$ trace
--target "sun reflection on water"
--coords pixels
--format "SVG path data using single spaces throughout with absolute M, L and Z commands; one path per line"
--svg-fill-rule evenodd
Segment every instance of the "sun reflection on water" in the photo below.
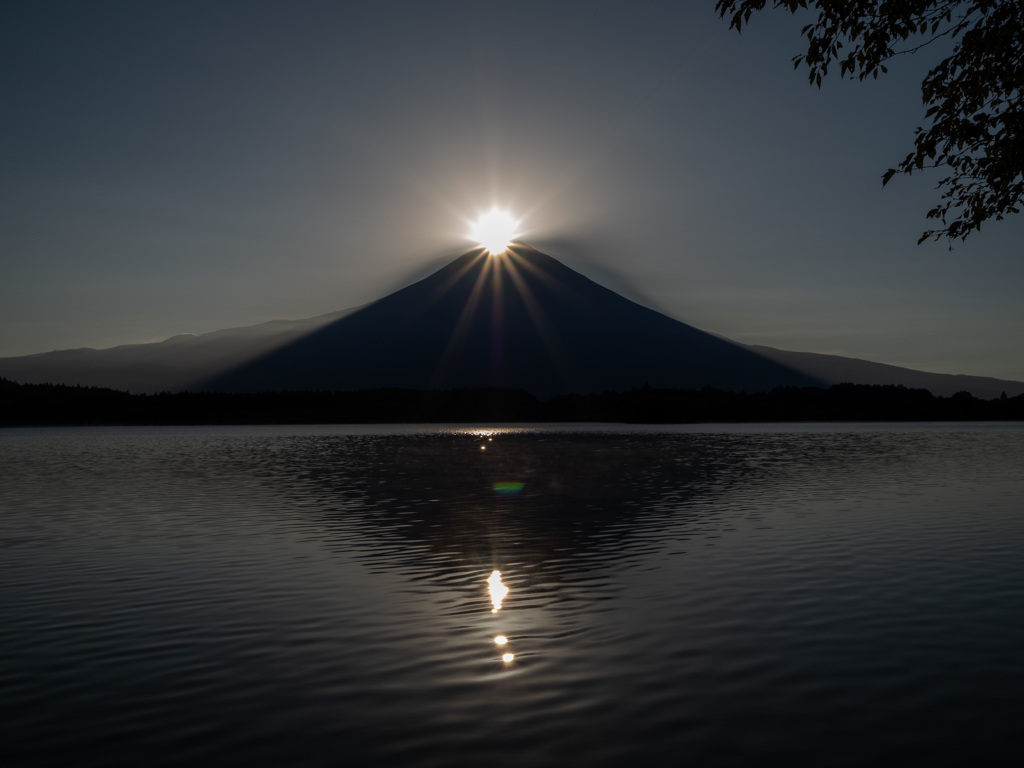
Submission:
M 487 580 L 492 606 L 491 614 L 497 614 L 501 608 L 503 599 L 507 596 L 509 589 L 501 582 L 501 571 L 493 570 Z M 493 643 L 504 651 L 501 656 L 501 660 L 507 665 L 514 661 L 515 655 L 508 646 L 509 638 L 503 634 L 495 634 L 493 638 Z
M 492 604 L 492 613 L 496 613 L 501 609 L 503 600 L 510 590 L 501 582 L 501 572 L 495 569 L 487 580 Z

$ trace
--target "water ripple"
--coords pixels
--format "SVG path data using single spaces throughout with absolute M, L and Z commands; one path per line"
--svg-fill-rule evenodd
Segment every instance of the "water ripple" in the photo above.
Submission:
M 5 765 L 538 765 L 615 765 L 642 759 L 715 765 L 1018 764 L 1024 753 L 1017 731 L 1024 699 L 1024 670 L 1017 658 L 1024 643 L 1024 428 L 1017 426 L 732 426 L 717 428 L 306 427 L 29 430 L 0 431 L 0 649 L 0 714 L 6 726 L 0 759 Z M 497 612 L 487 582 L 496 569 L 508 590 Z

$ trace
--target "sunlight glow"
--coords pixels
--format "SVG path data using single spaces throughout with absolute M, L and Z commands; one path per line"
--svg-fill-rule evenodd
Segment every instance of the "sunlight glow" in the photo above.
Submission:
M 481 217 L 473 226 L 471 236 L 492 255 L 504 253 L 515 236 L 518 223 L 508 212 L 497 209 L 493 209 Z
M 510 590 L 501 582 L 501 572 L 495 569 L 487 580 L 492 604 L 492 613 L 496 613 L 502 608 L 502 601 Z
M 514 660 L 515 656 L 513 653 L 510 652 L 503 654 L 502 659 L 503 662 L 508 663 Z
M 494 643 L 498 645 L 507 645 L 508 641 L 507 637 L 503 635 L 499 635 L 494 638 Z

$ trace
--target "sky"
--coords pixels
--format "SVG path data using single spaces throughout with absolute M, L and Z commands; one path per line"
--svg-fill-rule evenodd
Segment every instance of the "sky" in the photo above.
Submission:
M 913 131 L 923 117 L 919 81 L 932 62 L 922 53 L 892 62 L 889 75 L 865 83 L 828 78 L 819 91 L 790 61 L 801 49 L 802 19 L 777 10 L 759 14 L 741 36 L 715 15 L 714 0 L 679 2 L 179 2 L 38 2 L 0 4 L 0 356 L 144 342 L 285 318 L 307 317 L 364 304 L 430 273 L 469 248 L 472 220 L 497 205 L 519 218 L 521 239 L 609 287 L 691 325 L 745 343 L 848 356 L 925 370 L 1024 380 L 1024 217 L 991 223 L 949 252 L 946 242 L 916 244 L 937 195 L 937 174 L 896 178 L 883 190 L 880 176 L 911 151 Z

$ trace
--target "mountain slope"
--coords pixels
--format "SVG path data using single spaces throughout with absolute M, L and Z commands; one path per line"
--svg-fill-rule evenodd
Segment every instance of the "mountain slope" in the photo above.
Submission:
M 106 387 L 134 392 L 177 391 L 255 358 L 359 309 L 355 308 L 295 321 L 275 320 L 251 326 L 221 330 L 199 335 L 180 334 L 160 342 L 126 345 L 100 350 L 88 348 L 65 350 L 0 359 L 0 376 L 24 383 L 53 383 Z
M 784 365 L 794 368 L 827 384 L 849 383 L 879 385 L 897 384 L 912 388 L 928 389 L 933 395 L 947 397 L 961 391 L 967 391 L 981 399 L 993 399 L 1005 392 L 1009 398 L 1024 393 L 1024 383 L 987 377 L 931 373 L 853 358 L 824 354 L 786 351 L 758 345 L 746 345 L 748 349 Z
M 699 388 L 704 386 L 753 391 L 780 385 L 899 384 L 946 396 L 965 390 L 983 399 L 1024 393 L 1024 383 L 982 377 L 935 374 L 844 357 L 740 345 L 699 330 L 623 298 L 551 258 L 524 246 L 517 246 L 508 258 L 489 259 L 477 251 L 466 254 L 428 277 L 366 306 L 300 320 L 276 321 L 195 336 L 179 335 L 158 343 L 129 345 L 104 350 L 80 349 L 0 359 L 0 375 L 19 382 L 80 384 L 140 392 L 191 389 L 246 391 L 289 389 L 352 389 L 386 387 L 437 388 L 501 385 L 525 388 L 542 398 L 557 393 L 627 389 L 647 383 L 657 387 Z
M 469 252 L 430 276 L 265 355 L 199 384 L 197 388 L 227 391 L 299 389 L 358 389 L 382 387 L 437 388 L 497 386 L 526 389 L 541 398 L 561 392 L 588 392 L 644 386 L 689 388 L 706 386 L 753 391 L 784 384 L 807 385 L 817 381 L 751 351 L 636 304 L 584 277 L 552 258 L 525 246 L 516 246 L 503 257 L 487 257 L 480 251 Z

